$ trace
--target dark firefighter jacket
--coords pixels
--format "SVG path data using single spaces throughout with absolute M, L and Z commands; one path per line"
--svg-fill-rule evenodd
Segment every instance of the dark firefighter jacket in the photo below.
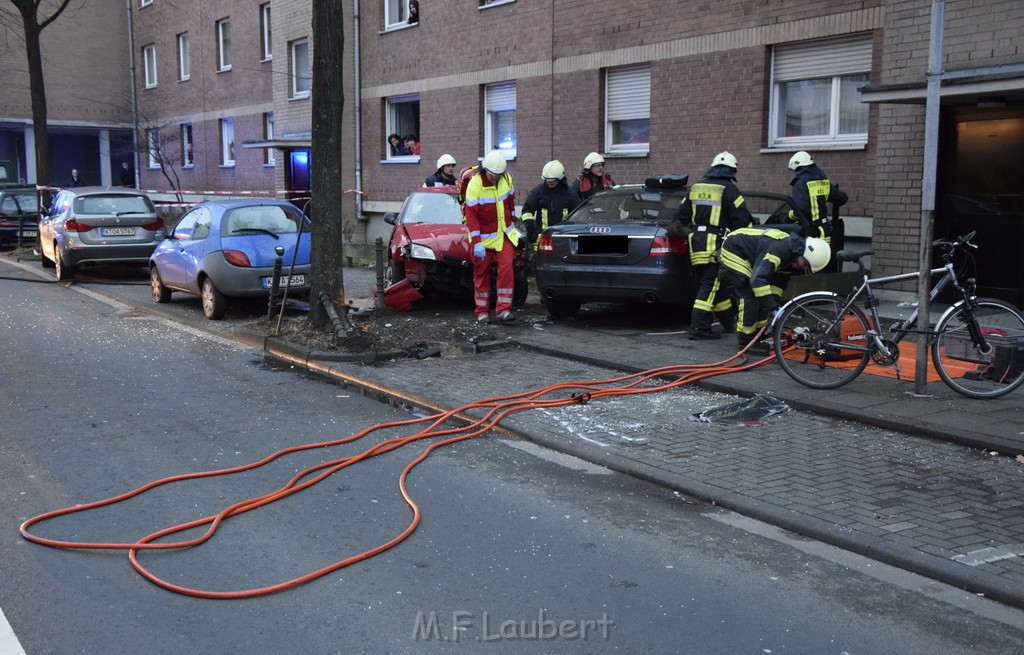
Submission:
M 675 220 L 688 228 L 691 266 L 715 264 L 714 254 L 721 246 L 722 240 L 728 232 L 753 225 L 755 221 L 744 203 L 744 199 L 734 182 L 734 170 L 722 164 L 709 168 L 701 182 L 694 184 L 678 210 Z
M 547 182 L 542 182 L 529 191 L 522 209 L 522 219 L 527 232 L 527 241 L 531 243 L 535 242 L 538 235 L 548 227 L 556 225 L 563 221 L 582 201 L 578 195 L 571 189 L 564 178 L 553 188 L 548 187 Z
M 777 305 L 782 292 L 781 287 L 773 287 L 772 280 L 776 273 L 781 273 L 794 261 L 803 254 L 806 238 L 798 233 L 792 234 L 776 229 L 750 227 L 731 232 L 724 240 L 720 254 L 721 264 L 734 272 L 749 278 L 755 297 L 762 298 L 775 296 Z
M 455 185 L 457 181 L 455 175 L 445 176 L 440 168 L 435 173 L 427 178 L 423 186 L 428 187 Z
M 848 201 L 848 195 L 829 181 L 823 171 L 815 164 L 799 167 L 790 183 L 792 187 L 791 196 L 797 209 L 811 222 L 812 230 L 808 236 L 817 236 L 831 243 L 832 227 L 828 204 L 834 203 L 840 207 Z M 791 221 L 800 222 L 791 209 L 789 216 Z

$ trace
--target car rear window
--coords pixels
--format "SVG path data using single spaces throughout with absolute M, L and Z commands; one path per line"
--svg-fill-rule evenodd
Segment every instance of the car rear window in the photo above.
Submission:
M 674 194 L 638 190 L 629 192 L 616 191 L 593 195 L 567 219 L 575 223 L 600 223 L 604 224 L 630 222 L 654 224 L 665 224 L 671 221 L 678 209 L 683 196 L 679 194 Z
M 226 235 L 234 235 L 257 231 L 267 231 L 277 234 L 294 234 L 298 232 L 298 224 L 301 214 L 298 210 L 290 206 L 253 206 L 236 208 L 228 211 L 223 220 L 222 232 Z
M 409 199 L 404 212 L 402 220 L 405 223 L 458 224 L 464 222 L 460 207 L 454 196 L 442 193 L 415 193 Z
M 11 195 L 16 201 L 22 212 L 26 213 L 38 211 L 38 196 L 34 193 L 12 194 Z
M 154 213 L 155 209 L 147 197 L 143 196 L 119 195 L 103 196 L 99 195 L 83 196 L 76 199 L 74 205 L 74 212 L 79 215 L 92 214 L 135 214 Z

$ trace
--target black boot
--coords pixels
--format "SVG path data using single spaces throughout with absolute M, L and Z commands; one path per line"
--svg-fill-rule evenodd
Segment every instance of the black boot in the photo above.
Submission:
M 722 335 L 709 328 L 701 328 L 691 327 L 689 331 L 689 340 L 713 340 L 720 339 Z

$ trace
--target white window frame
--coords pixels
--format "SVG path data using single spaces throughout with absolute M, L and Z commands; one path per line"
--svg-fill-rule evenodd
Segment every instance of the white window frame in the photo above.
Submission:
M 223 72 L 230 71 L 232 67 L 231 60 L 231 51 L 230 18 L 228 17 L 216 21 L 217 57 L 217 72 Z
M 517 86 L 515 81 L 506 81 L 484 86 L 484 142 L 486 151 L 497 149 L 508 159 L 514 159 L 517 154 L 518 134 L 516 129 L 515 134 L 516 144 L 511 147 L 495 146 L 497 114 L 512 111 L 514 120 L 516 116 L 517 104 Z
M 408 0 L 384 0 L 384 29 L 386 30 L 399 28 L 408 26 L 407 20 L 409 16 L 408 9 Z
M 263 115 L 263 129 L 265 142 L 274 140 L 274 112 L 265 112 Z M 264 166 L 276 166 L 275 150 L 273 147 L 266 147 L 264 150 Z
M 190 79 L 190 58 L 189 39 L 188 32 L 184 32 L 177 35 L 178 51 L 179 81 L 186 81 Z
M 272 42 L 271 5 L 269 2 L 260 5 L 261 52 L 261 61 L 268 61 L 272 60 Z
M 157 71 L 156 48 L 156 44 L 150 44 L 143 47 L 142 51 L 144 68 L 144 88 L 149 89 L 157 87 Z
M 650 118 L 651 68 L 650 64 L 642 64 L 606 69 L 605 74 L 605 151 L 610 154 L 618 154 L 632 156 L 646 156 L 650 149 Z M 615 124 L 624 121 L 641 121 L 646 120 L 648 124 L 648 142 L 616 142 Z
M 852 35 L 852 36 L 779 45 L 772 48 L 772 60 L 769 113 L 768 146 L 772 148 L 797 149 L 810 148 L 846 148 L 866 146 L 869 136 L 867 105 L 863 108 L 864 132 L 844 133 L 840 131 L 843 79 L 863 78 L 865 84 L 870 78 L 873 45 L 871 35 Z M 812 80 L 825 80 L 830 83 L 828 134 L 797 136 L 784 136 L 783 118 L 783 88 L 784 84 Z
M 145 7 L 152 5 L 154 0 L 140 0 L 140 8 Z
M 220 119 L 221 163 L 221 167 L 235 167 L 235 162 L 234 141 L 235 137 L 234 126 L 234 118 L 229 117 Z
M 310 93 L 311 81 L 310 66 L 311 68 L 309 41 L 308 38 L 301 38 L 289 43 L 289 54 L 290 60 L 289 65 L 291 84 L 291 93 L 290 98 L 295 99 L 309 98 Z M 298 70 L 299 58 L 296 56 L 298 47 L 304 47 L 305 51 L 304 62 L 305 60 L 305 71 Z M 305 80 L 305 88 L 300 88 L 300 81 Z
M 385 108 L 386 126 L 385 134 L 389 135 L 393 133 L 398 134 L 399 138 L 403 139 L 409 130 L 402 131 L 398 126 L 398 105 L 415 102 L 419 106 L 420 98 L 419 94 L 407 94 L 409 95 L 393 96 L 386 99 Z M 391 152 L 390 144 L 385 144 L 386 148 L 386 161 L 407 162 L 420 162 L 420 155 L 392 155 Z
M 180 128 L 182 152 L 182 169 L 189 169 L 194 167 L 194 132 L 192 123 L 183 123 Z
M 148 168 L 155 169 L 160 167 L 159 156 L 160 158 L 160 132 L 159 128 L 149 128 L 146 130 L 147 138 Z

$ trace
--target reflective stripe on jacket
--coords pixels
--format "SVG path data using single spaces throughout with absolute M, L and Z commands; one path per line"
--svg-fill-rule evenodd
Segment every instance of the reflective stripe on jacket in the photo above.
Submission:
M 480 242 L 488 249 L 501 250 L 505 239 L 510 240 L 513 246 L 518 245 L 519 234 L 514 225 L 514 205 L 515 193 L 510 174 L 506 173 L 500 176 L 493 186 L 488 179 L 486 172 L 482 170 L 470 179 L 465 191 L 464 213 L 469 234 L 470 245 Z
M 781 289 L 771 284 L 774 274 L 781 268 L 788 266 L 795 258 L 794 252 L 802 252 L 805 238 L 797 234 L 791 235 L 783 230 L 758 228 L 743 228 L 732 232 L 725 238 L 720 252 L 721 264 L 734 271 L 749 278 L 755 297 L 764 297 L 781 294 Z

